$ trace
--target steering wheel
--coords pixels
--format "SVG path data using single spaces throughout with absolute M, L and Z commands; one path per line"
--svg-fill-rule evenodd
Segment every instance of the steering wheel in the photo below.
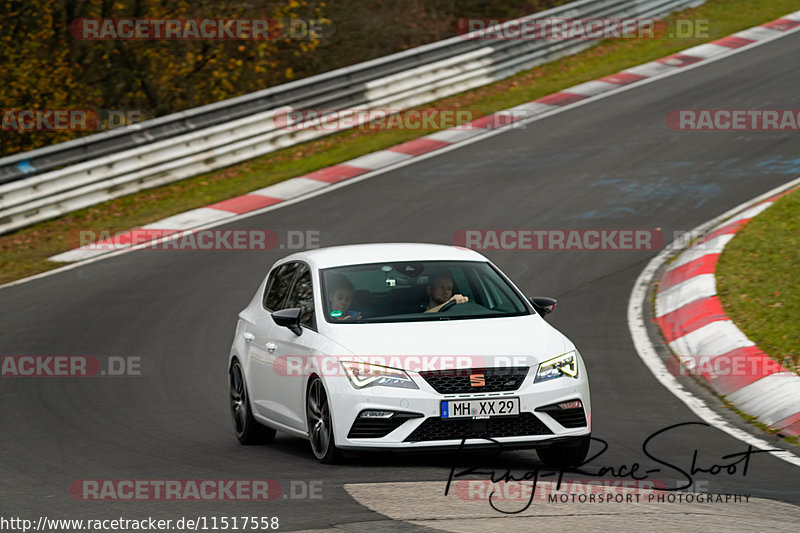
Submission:
M 451 300 L 442 306 L 437 312 L 443 312 L 450 309 L 456 305 L 457 305 L 457 301 L 455 300 Z

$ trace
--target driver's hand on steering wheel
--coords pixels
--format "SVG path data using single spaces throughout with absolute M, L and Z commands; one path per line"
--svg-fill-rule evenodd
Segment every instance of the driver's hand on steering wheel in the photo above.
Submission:
M 468 297 L 464 296 L 460 294 L 456 294 L 443 303 L 434 307 L 428 309 L 423 312 L 428 313 L 433 313 L 449 309 L 455 305 L 462 303 L 466 303 L 469 301 Z

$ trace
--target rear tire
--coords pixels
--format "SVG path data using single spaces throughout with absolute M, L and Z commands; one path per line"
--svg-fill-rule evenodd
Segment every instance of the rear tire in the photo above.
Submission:
M 587 457 L 592 438 L 588 435 L 567 443 L 557 443 L 545 448 L 538 448 L 537 453 L 542 463 L 546 466 L 553 468 L 573 468 L 581 465 Z
M 240 443 L 246 445 L 261 444 L 273 441 L 276 435 L 276 430 L 265 426 L 255 420 L 250 409 L 249 397 L 247 393 L 246 384 L 238 359 L 234 359 L 229 370 L 229 389 L 230 405 L 235 434 Z

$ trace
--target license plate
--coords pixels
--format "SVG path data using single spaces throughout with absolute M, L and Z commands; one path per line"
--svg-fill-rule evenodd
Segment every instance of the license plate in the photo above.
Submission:
M 502 416 L 518 416 L 520 412 L 520 402 L 519 398 L 494 398 L 490 399 L 450 400 L 441 402 L 441 418 L 486 418 Z

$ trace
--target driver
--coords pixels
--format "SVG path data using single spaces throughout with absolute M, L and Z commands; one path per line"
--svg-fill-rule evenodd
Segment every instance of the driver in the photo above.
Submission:
M 425 313 L 438 312 L 443 306 L 454 300 L 456 304 L 467 303 L 469 298 L 460 294 L 452 295 L 454 283 L 452 277 L 447 273 L 441 273 L 432 276 L 427 287 L 428 301 Z
M 361 320 L 361 315 L 359 312 L 350 310 L 353 298 L 354 289 L 352 283 L 342 274 L 334 273 L 331 277 L 329 281 L 331 288 L 328 295 L 328 301 L 331 309 L 330 316 L 336 320 Z

